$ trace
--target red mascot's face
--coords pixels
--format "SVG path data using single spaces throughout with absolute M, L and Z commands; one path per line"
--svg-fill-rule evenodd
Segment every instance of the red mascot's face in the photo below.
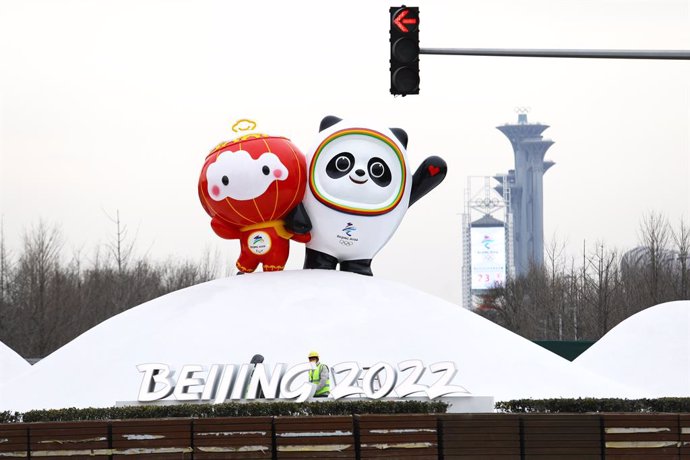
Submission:
M 251 135 L 218 146 L 208 155 L 200 175 L 198 191 L 202 205 L 211 217 L 218 217 L 231 226 L 240 227 L 280 219 L 301 202 L 304 194 L 306 182 L 306 161 L 304 155 L 287 138 L 258 135 Z

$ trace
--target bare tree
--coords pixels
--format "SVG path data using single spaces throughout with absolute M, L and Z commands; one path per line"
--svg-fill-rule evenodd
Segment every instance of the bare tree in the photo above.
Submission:
M 546 267 L 549 280 L 549 301 L 551 310 L 555 312 L 558 332 L 557 336 L 559 340 L 563 340 L 564 334 L 564 322 L 566 315 L 565 286 L 564 283 L 564 263 L 565 243 L 559 243 L 555 235 L 545 249 L 546 255 Z
M 0 217 L 0 306 L 4 301 L 8 292 L 8 282 L 11 264 L 10 255 L 6 245 L 4 231 L 4 219 Z
M 0 334 L 5 335 L 5 329 L 9 327 L 10 302 L 9 295 L 9 281 L 11 277 L 11 257 L 7 248 L 4 231 L 4 219 L 0 217 Z
M 128 263 L 132 254 L 135 244 L 135 238 L 130 241 L 127 241 L 127 226 L 120 221 L 119 208 L 116 212 L 116 216 L 114 220 L 111 216 L 107 216 L 116 226 L 116 232 L 114 240 L 109 243 L 108 246 L 110 253 L 114 260 L 117 267 L 118 274 L 122 274 Z
M 518 334 L 525 336 L 529 334 L 527 326 L 529 324 L 526 287 L 527 283 L 524 278 L 507 279 L 504 285 L 490 290 L 485 299 L 486 306 L 477 313 Z
M 219 276 L 220 270 L 221 257 L 218 248 L 212 251 L 208 246 L 205 248 L 197 265 L 199 273 L 200 280 L 206 281 L 214 279 Z M 229 273 L 227 276 L 233 275 L 233 273 Z
M 599 338 L 611 329 L 617 322 L 617 314 L 620 306 L 617 301 L 620 287 L 620 282 L 618 256 L 615 250 L 608 251 L 603 243 L 598 243 L 594 253 L 587 258 L 588 267 L 594 273 L 586 278 L 585 299 L 589 307 L 590 329 L 592 333 L 592 338 Z
M 53 300 L 57 285 L 56 274 L 62 242 L 59 229 L 55 227 L 49 228 L 42 220 L 38 225 L 24 234 L 22 253 L 18 260 L 13 285 L 13 293 L 16 299 L 17 313 L 14 323 L 14 327 L 25 332 L 33 342 L 30 346 L 39 353 L 47 352 L 49 338 L 60 324 L 56 320 Z
M 668 223 L 666 218 L 660 214 L 653 212 L 649 212 L 643 219 L 640 230 L 640 235 L 643 246 L 646 250 L 647 259 L 643 265 L 648 270 L 644 279 L 651 305 L 655 305 L 662 302 L 663 297 L 662 292 L 663 288 L 662 283 L 666 279 L 667 271 L 667 266 L 666 261 L 668 257 L 667 250 L 670 235 Z
M 674 285 L 676 298 L 683 299 L 690 299 L 689 281 L 690 275 L 689 267 L 690 257 L 690 229 L 682 218 L 677 233 L 672 230 L 671 234 L 677 253 L 677 262 L 676 266 L 678 273 Z
M 65 262 L 61 255 L 63 247 L 60 232 L 57 226 L 52 227 L 42 222 L 26 231 L 15 264 L 10 261 L 4 231 L 0 224 L 0 339 L 23 356 L 30 358 L 43 357 L 90 328 L 114 315 L 171 291 L 214 278 L 220 265 L 217 251 L 213 256 L 208 250 L 198 262 L 169 260 L 164 263 L 157 263 L 143 258 L 135 259 L 133 255 L 133 244 L 128 241 L 118 214 L 116 221 L 117 233 L 113 243 L 97 247 L 92 257 L 84 262 L 81 250 L 73 251 L 71 259 Z
M 583 295 L 584 291 L 583 287 L 584 283 L 581 278 L 579 269 L 575 265 L 574 257 L 571 261 L 569 272 L 565 276 L 565 302 L 572 313 L 572 340 L 579 340 L 581 337 L 580 315 L 583 310 Z
M 549 336 L 552 325 L 552 313 L 549 308 L 548 280 L 545 271 L 539 267 L 532 265 L 528 273 L 523 276 L 509 279 L 502 285 L 490 290 L 485 297 L 485 308 L 479 314 L 522 336 L 534 339 L 543 339 Z

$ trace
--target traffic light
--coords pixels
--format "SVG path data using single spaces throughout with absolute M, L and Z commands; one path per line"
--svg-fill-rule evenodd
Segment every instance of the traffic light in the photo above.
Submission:
M 419 84 L 420 80 L 419 73 L 419 7 L 401 7 L 390 7 L 390 62 L 391 84 L 390 92 L 395 95 L 419 94 Z

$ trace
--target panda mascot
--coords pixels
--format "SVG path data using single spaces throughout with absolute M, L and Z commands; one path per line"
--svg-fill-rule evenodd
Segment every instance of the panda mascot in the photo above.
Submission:
M 380 128 L 351 123 L 331 115 L 322 120 L 316 146 L 307 157 L 308 181 L 303 202 L 286 219 L 286 227 L 297 234 L 311 231 L 311 240 L 307 243 L 304 269 L 334 269 L 340 263 L 340 270 L 372 276 L 371 263 L 373 258 L 392 236 L 410 206 L 442 182 L 448 170 L 444 160 L 435 156 L 427 158 L 412 175 L 406 158 L 407 134 L 400 128 Z

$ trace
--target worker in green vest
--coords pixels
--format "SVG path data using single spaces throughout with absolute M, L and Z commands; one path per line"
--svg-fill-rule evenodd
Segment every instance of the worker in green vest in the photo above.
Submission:
M 330 382 L 329 369 L 327 365 L 320 363 L 318 353 L 315 351 L 311 351 L 308 356 L 309 361 L 312 369 L 309 372 L 309 382 L 317 386 L 314 397 L 328 397 L 330 390 Z

